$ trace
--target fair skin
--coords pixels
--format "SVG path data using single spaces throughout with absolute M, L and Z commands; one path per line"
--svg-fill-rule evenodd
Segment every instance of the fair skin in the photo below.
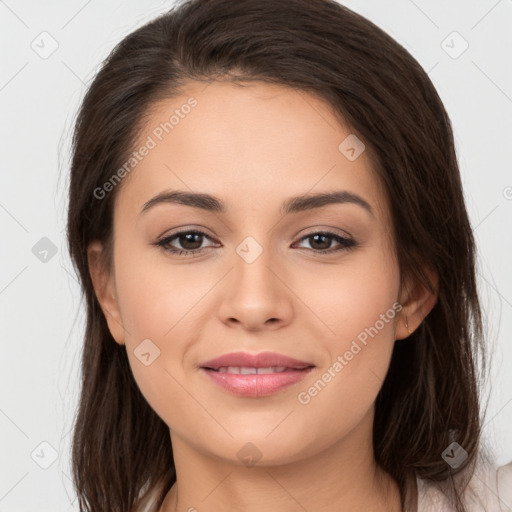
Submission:
M 89 261 L 95 289 L 115 342 L 125 346 L 135 380 L 146 400 L 169 427 L 178 481 L 167 495 L 160 512 L 243 510 L 247 512 L 338 511 L 401 510 L 398 488 L 393 479 L 375 464 L 372 445 L 374 403 L 388 369 L 394 342 L 415 330 L 435 304 L 437 298 L 417 283 L 399 290 L 399 270 L 393 245 L 391 218 L 383 189 L 372 169 L 367 150 L 351 162 L 337 147 L 352 132 L 340 124 L 326 103 L 304 92 L 258 82 L 237 86 L 228 82 L 198 83 L 189 83 L 181 96 L 160 102 L 152 110 L 136 147 L 143 145 L 151 131 L 193 96 L 199 102 L 145 157 L 124 181 L 115 201 L 113 269 L 100 268 L 101 243 L 90 244 Z M 266 397 L 237 397 L 211 383 L 197 367 L 200 362 L 234 351 L 258 352 L 275 351 L 316 365 L 306 379 Z M 307 405 L 298 402 L 297 395 L 311 387 L 367 326 L 371 326 L 398 301 L 402 308 Z M 361 197 L 372 207 L 373 215 L 357 203 L 337 203 L 284 215 L 278 210 L 289 196 L 346 190 Z M 144 204 L 159 193 L 175 190 L 216 195 L 226 206 L 225 214 L 176 203 L 159 203 L 141 214 Z M 194 239 L 203 252 L 179 256 L 152 244 L 181 230 L 202 230 L 208 235 Z M 133 352 L 148 337 L 160 349 L 160 356 L 146 367 Z M 354 247 L 320 255 L 319 250 L 340 248 L 335 238 L 314 241 L 310 235 L 326 231 L 357 241 Z M 235 249 L 250 235 L 263 250 L 250 264 Z M 236 453 L 250 441 L 262 455 L 254 466 L 246 466 Z M 190 249 L 192 242 L 177 237 L 170 245 L 177 249 Z

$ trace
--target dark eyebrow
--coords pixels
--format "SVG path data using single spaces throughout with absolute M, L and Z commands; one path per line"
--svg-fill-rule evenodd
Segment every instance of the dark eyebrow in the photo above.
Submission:
M 327 193 L 305 194 L 291 197 L 284 202 L 280 210 L 281 215 L 300 212 L 311 209 L 318 208 L 331 204 L 350 203 L 358 205 L 365 209 L 370 215 L 374 216 L 373 210 L 370 204 L 364 199 L 358 195 L 347 191 L 336 191 Z M 166 203 L 175 203 L 202 209 L 216 213 L 226 214 L 227 210 L 225 203 L 220 199 L 212 195 L 201 193 L 195 193 L 183 191 L 166 191 L 154 197 L 145 203 L 141 211 L 141 215 L 157 204 Z
M 331 204 L 337 204 L 350 203 L 358 205 L 365 209 L 371 216 L 375 216 L 371 206 L 367 201 L 357 194 L 346 191 L 335 191 L 327 193 L 307 194 L 292 197 L 285 201 L 281 208 L 281 214 L 284 215 L 304 211 L 309 209 L 318 208 Z

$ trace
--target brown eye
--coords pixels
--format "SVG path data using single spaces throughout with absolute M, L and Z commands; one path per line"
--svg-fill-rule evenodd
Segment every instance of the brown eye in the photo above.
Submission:
M 206 238 L 210 239 L 210 237 L 201 231 L 193 230 L 182 231 L 162 239 L 155 244 L 160 247 L 169 252 L 180 255 L 196 253 L 197 254 L 211 246 L 201 247 L 205 237 Z M 172 245 L 173 241 L 179 244 L 179 246 Z
M 328 232 L 315 232 L 307 235 L 301 239 L 301 241 L 306 240 L 309 242 L 312 251 L 322 254 L 323 253 L 330 253 L 342 250 L 346 250 L 356 246 L 356 242 L 350 238 L 343 237 L 334 233 Z M 336 248 L 332 248 L 333 241 L 340 245 Z

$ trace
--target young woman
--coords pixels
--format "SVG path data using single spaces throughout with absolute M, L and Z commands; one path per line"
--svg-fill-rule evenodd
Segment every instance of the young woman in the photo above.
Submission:
M 449 117 L 427 74 L 403 47 L 369 21 L 331 0 L 190 0 L 132 33 L 113 50 L 87 92 L 76 122 L 70 186 L 68 229 L 69 250 L 81 278 L 88 313 L 82 365 L 82 390 L 74 432 L 72 462 L 81 511 L 107 512 L 236 511 L 491 511 L 510 510 L 511 464 L 496 471 L 481 441 L 480 376 L 486 368 L 481 313 L 476 284 L 476 247 L 465 206 Z

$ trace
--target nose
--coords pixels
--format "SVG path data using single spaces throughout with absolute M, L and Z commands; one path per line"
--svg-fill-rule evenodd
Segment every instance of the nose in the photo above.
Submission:
M 281 328 L 290 323 L 294 313 L 293 302 L 294 295 L 292 291 L 285 272 L 271 257 L 270 251 L 264 251 L 253 261 L 247 260 L 237 254 L 233 260 L 234 267 L 226 277 L 221 292 L 221 299 L 218 311 L 219 319 L 230 327 L 237 327 L 248 331 L 273 330 Z

